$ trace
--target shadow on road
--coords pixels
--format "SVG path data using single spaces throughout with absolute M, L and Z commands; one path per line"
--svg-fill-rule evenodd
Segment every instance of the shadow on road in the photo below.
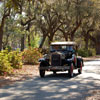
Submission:
M 65 80 L 71 79 L 68 74 L 69 73 L 64 72 L 66 73 L 62 73 L 52 74 L 52 73 L 45 76 L 44 78 L 46 78 L 53 79 L 53 78 L 58 80 L 61 79 L 67 79 Z M 74 73 L 74 74 L 73 78 L 77 76 L 78 75 L 80 75 L 78 73 Z
M 0 100 L 4 100 L 4 98 L 6 98 L 5 100 L 85 100 L 85 97 L 91 94 L 88 93 L 89 90 L 97 89 L 100 89 L 99 84 L 98 86 L 95 82 L 95 79 L 94 79 L 90 77 L 86 78 L 81 78 L 80 79 L 81 75 L 75 74 L 75 76 L 74 78 L 70 78 L 69 79 L 68 74 L 64 73 L 59 73 L 56 75 L 51 75 L 53 74 L 48 75 L 47 74 L 45 78 L 36 77 L 33 79 L 29 79 L 29 80 L 18 83 L 11 86 L 7 86 L 1 89 L 0 92 Z

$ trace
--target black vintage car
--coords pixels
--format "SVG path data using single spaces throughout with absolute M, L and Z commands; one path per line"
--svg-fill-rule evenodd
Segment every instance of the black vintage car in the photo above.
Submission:
M 69 76 L 72 77 L 73 77 L 74 73 L 73 75 L 73 70 L 76 69 L 78 69 L 78 73 L 81 74 L 82 72 L 83 63 L 83 59 L 79 56 L 77 56 L 77 44 L 74 42 L 54 42 L 52 43 L 51 44 L 50 48 L 50 52 L 49 54 L 45 54 L 44 57 L 39 59 L 40 64 L 39 69 L 40 77 L 44 77 L 45 75 L 45 71 L 53 71 L 54 74 L 56 74 L 56 72 L 61 71 L 68 71 Z

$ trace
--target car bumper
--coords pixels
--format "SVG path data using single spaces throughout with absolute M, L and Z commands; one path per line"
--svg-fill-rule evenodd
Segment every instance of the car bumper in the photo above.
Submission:
M 70 66 L 48 66 L 46 67 L 39 67 L 39 70 L 52 71 L 65 71 L 70 69 Z

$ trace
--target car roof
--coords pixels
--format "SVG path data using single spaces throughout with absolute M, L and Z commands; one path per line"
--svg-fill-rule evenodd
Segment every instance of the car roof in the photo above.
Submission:
M 66 42 L 53 42 L 51 43 L 52 47 L 54 45 L 77 45 L 76 42 L 68 41 Z

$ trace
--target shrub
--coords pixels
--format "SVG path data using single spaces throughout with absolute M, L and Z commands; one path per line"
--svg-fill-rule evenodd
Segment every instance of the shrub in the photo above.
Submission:
M 18 69 L 22 68 L 23 63 L 22 62 L 22 54 L 18 51 L 20 50 L 15 50 L 17 51 L 12 51 L 8 54 L 9 56 L 9 62 L 10 62 L 12 67 Z
M 88 57 L 88 51 L 84 49 L 79 49 L 78 51 L 78 55 L 82 56 L 83 57 Z
M 90 50 L 83 49 L 79 49 L 78 52 L 79 55 L 83 57 L 94 56 L 96 55 L 96 53 L 95 49 L 88 49 Z
M 7 60 L 9 59 L 8 54 L 8 50 L 3 50 L 5 51 L 1 51 L 0 54 L 0 74 L 3 74 L 1 75 L 6 74 L 11 74 L 13 72 L 13 68 L 11 66 L 10 62 Z
M 96 54 L 96 50 L 91 48 L 89 48 L 88 52 L 89 56 L 95 56 Z
M 9 52 L 13 49 L 12 48 L 11 46 L 8 46 L 6 47 Z
M 34 35 L 34 39 L 30 41 L 32 42 L 30 43 L 31 45 L 31 47 L 36 48 L 40 47 L 39 46 L 40 37 L 38 34 Z M 34 32 L 33 34 L 35 34 Z
M 22 64 L 23 66 L 22 61 L 22 57 L 21 53 L 17 50 L 18 51 L 14 51 L 8 52 L 8 50 L 4 50 L 0 52 L 0 74 L 9 74 L 13 73 L 13 68 L 18 68 L 16 69 L 22 68 Z
M 39 52 L 41 51 L 37 48 L 33 48 L 31 47 L 27 49 L 22 52 L 23 62 L 25 64 L 38 64 L 38 59 L 43 55 Z

